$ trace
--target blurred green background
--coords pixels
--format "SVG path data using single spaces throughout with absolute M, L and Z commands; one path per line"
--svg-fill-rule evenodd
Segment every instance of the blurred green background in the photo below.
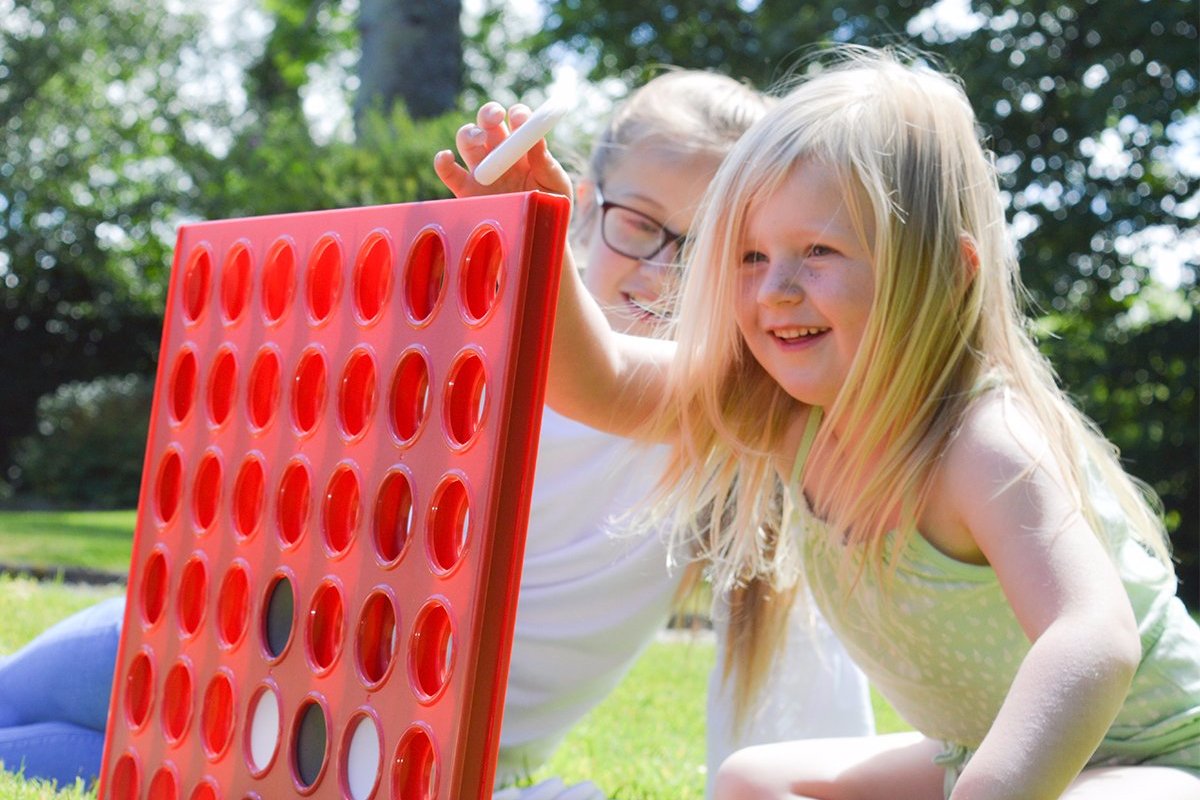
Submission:
M 802 69 L 806 52 L 830 41 L 914 45 L 962 77 L 997 159 L 1041 341 L 1074 397 L 1120 448 L 1129 468 L 1163 496 L 1186 601 L 1197 608 L 1200 475 L 1197 392 L 1200 351 L 1196 273 L 1200 258 L 1200 133 L 1197 4 L 1192 0 L 793 2 L 695 0 L 654 4 L 592 0 L 511 3 L 378 0 L 219 0 L 201 12 L 168 0 L 0 0 L 0 506 L 11 509 L 132 508 L 136 501 L 174 231 L 184 221 L 444 197 L 430 163 L 483 99 L 540 101 L 553 80 L 577 84 L 581 112 L 553 134 L 559 151 L 580 150 L 609 103 L 668 64 L 725 71 L 767 89 Z

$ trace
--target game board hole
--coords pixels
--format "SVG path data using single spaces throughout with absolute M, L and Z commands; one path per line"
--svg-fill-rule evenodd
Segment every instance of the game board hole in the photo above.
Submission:
M 307 435 L 315 429 L 323 412 L 326 392 L 327 370 L 325 358 L 319 349 L 311 348 L 304 351 L 298 363 L 293 382 L 292 412 L 294 425 L 302 435 Z
M 222 269 L 221 292 L 222 313 L 226 323 L 236 322 L 241 316 L 248 303 L 250 291 L 250 282 L 251 260 L 249 251 L 244 243 L 239 242 L 231 246 Z
M 406 474 L 398 469 L 388 473 L 380 487 L 376 501 L 373 536 L 378 556 L 384 562 L 389 564 L 399 559 L 407 542 L 413 519 L 413 498 L 411 484 Z
M 379 781 L 381 770 L 381 753 L 380 733 L 373 719 L 368 714 L 360 714 L 349 726 L 349 744 L 342 747 L 347 756 L 343 767 L 346 787 L 352 800 L 368 800 Z
M 447 431 L 453 443 L 462 447 L 470 442 L 481 427 L 486 408 L 486 376 L 482 357 L 469 351 L 458 358 L 452 369 L 447 384 L 445 410 Z
M 147 652 L 139 652 L 132 659 L 126 676 L 125 687 L 125 711 L 128 724 L 134 730 L 141 728 L 148 719 L 153 702 L 154 686 L 153 663 Z
M 140 785 L 140 778 L 138 765 L 134 757 L 128 753 L 124 753 L 117 760 L 112 770 L 108 796 L 113 800 L 135 800 L 139 797 Z
M 197 528 L 202 531 L 209 529 L 215 520 L 219 505 L 222 481 L 222 461 L 215 452 L 209 451 L 202 455 L 193 486 L 192 508 L 193 518 Z
M 187 636 L 194 635 L 199 629 L 203 620 L 207 596 L 207 587 L 208 581 L 206 565 L 200 557 L 192 557 L 186 564 L 181 574 L 178 598 L 178 616 L 181 633 Z
M 381 590 L 371 594 L 364 604 L 357 629 L 356 648 L 359 672 L 369 687 L 378 684 L 385 678 L 393 660 L 397 629 L 395 608 L 389 595 Z
M 426 605 L 419 613 L 414 626 L 410 648 L 411 660 L 410 667 L 414 684 L 422 698 L 427 701 L 437 697 L 447 683 L 452 667 L 453 643 L 452 626 L 449 614 L 444 606 L 435 601 Z
M 309 658 L 319 673 L 325 671 L 333 666 L 341 651 L 344 635 L 344 605 L 341 593 L 336 585 L 330 582 L 323 582 L 315 594 L 310 607 L 307 627 Z
M 314 785 L 323 771 L 328 747 L 328 728 L 324 711 L 318 702 L 310 700 L 301 707 L 295 731 L 293 752 L 296 778 L 299 785 L 306 788 Z
M 163 524 L 169 524 L 173 519 L 178 508 L 182 490 L 183 462 L 181 455 L 176 449 L 170 449 L 162 459 L 157 475 L 155 497 L 158 520 Z
M 294 595 L 291 582 L 286 576 L 278 576 L 269 591 L 264 622 L 264 641 L 267 652 L 274 659 L 282 655 L 290 641 L 294 617 Z
M 369 351 L 357 348 L 349 357 L 344 369 L 339 389 L 338 409 L 341 428 L 349 438 L 355 438 L 362 434 L 369 422 L 375 406 L 376 370 L 374 359 Z
M 436 796 L 438 776 L 437 760 L 433 744 L 429 734 L 419 727 L 412 727 L 407 730 L 397 746 L 393 763 L 391 776 L 392 784 L 392 797 L 404 800 L 430 800 Z
M 276 241 L 268 252 L 264 266 L 262 291 L 263 303 L 263 311 L 267 324 L 274 324 L 282 319 L 287 310 L 292 298 L 295 280 L 296 256 L 294 247 L 288 239 L 283 238 Z
M 236 532 L 243 538 L 248 538 L 255 532 L 260 524 L 264 503 L 265 470 L 261 461 L 251 454 L 243 461 L 235 481 L 233 501 L 233 519 Z
M 182 297 L 184 317 L 188 323 L 193 323 L 199 319 L 203 312 L 207 301 L 210 278 L 212 270 L 212 258 L 207 248 L 198 246 L 192 251 L 185 269 Z
M 290 547 L 299 542 L 305 531 L 310 510 L 311 492 L 311 477 L 307 466 L 302 460 L 293 460 L 286 467 L 281 481 L 278 499 L 278 522 L 279 534 L 284 545 Z
M 315 246 L 309 262 L 306 296 L 309 314 L 314 324 L 322 324 L 327 321 L 338 301 L 341 287 L 342 251 L 338 239 L 330 234 L 321 238 Z
M 280 396 L 280 381 L 281 369 L 279 356 L 272 348 L 263 348 L 257 355 L 251 370 L 249 381 L 248 410 L 251 424 L 258 429 L 264 429 L 270 424 L 278 407 Z
M 225 672 L 218 672 L 209 682 L 204 694 L 200 720 L 202 744 L 209 759 L 215 761 L 223 755 L 231 741 L 234 727 L 234 692 L 232 679 Z
M 221 796 L 215 783 L 209 778 L 205 778 L 202 782 L 197 785 L 189 796 L 188 800 L 221 800 Z
M 249 712 L 251 722 L 249 731 L 248 752 L 250 765 L 255 772 L 261 773 L 269 767 L 275 755 L 280 737 L 280 723 L 281 717 L 279 700 L 275 691 L 269 687 L 262 687 L 252 700 Z
M 354 468 L 342 463 L 335 471 L 328 484 L 325 497 L 322 530 L 326 546 L 331 554 L 337 555 L 346 551 L 352 542 L 359 523 L 360 509 L 360 494 L 359 481 Z
M 177 800 L 179 795 L 178 780 L 173 770 L 163 765 L 155 772 L 148 787 L 147 800 Z
M 438 487 L 431 504 L 429 521 L 429 552 L 436 566 L 443 571 L 451 570 L 459 561 L 467 543 L 470 519 L 469 510 L 469 499 L 466 487 L 458 478 L 451 476 Z
M 462 281 L 462 298 L 468 317 L 475 322 L 482 320 L 490 312 L 496 301 L 502 279 L 503 249 L 499 233 L 495 229 L 488 227 L 478 232 L 470 241 L 465 251 Z
M 178 424 L 185 420 L 190 412 L 194 403 L 198 372 L 198 363 L 194 350 L 185 347 L 177 356 L 171 371 L 169 399 L 169 410 L 172 422 Z
M 367 237 L 359 251 L 354 272 L 354 294 L 356 310 L 363 324 L 371 324 L 378 319 L 386 302 L 390 289 L 393 258 L 391 245 L 387 235 L 380 232 L 374 232 Z
M 415 322 L 422 323 L 432 315 L 440 299 L 445 281 L 446 259 L 446 247 L 442 238 L 435 230 L 426 230 L 417 237 L 408 256 L 405 272 L 405 299 L 408 312 Z
M 161 617 L 166 604 L 168 580 L 168 572 L 166 559 L 161 550 L 154 550 L 146 562 L 142 578 L 141 603 L 142 618 L 147 626 L 154 626 Z
M 419 350 L 408 350 L 401 357 L 392 381 L 390 418 L 394 434 L 402 442 L 407 443 L 414 439 L 418 432 L 427 412 L 429 400 L 429 368 L 424 356 Z
M 191 671 L 187 663 L 181 661 L 172 666 L 166 677 L 163 689 L 162 720 L 165 739 L 173 743 L 180 741 L 184 736 L 191 719 L 193 700 L 193 683 Z
M 236 391 L 236 359 L 232 351 L 227 347 L 222 347 L 217 353 L 210 372 L 207 391 L 209 420 L 213 426 L 222 426 L 228 418 L 233 405 Z
M 235 562 L 226 572 L 220 587 L 217 605 L 217 632 L 221 643 L 228 647 L 236 646 L 241 640 L 246 630 L 249 616 L 250 594 L 250 580 L 248 572 L 241 563 Z

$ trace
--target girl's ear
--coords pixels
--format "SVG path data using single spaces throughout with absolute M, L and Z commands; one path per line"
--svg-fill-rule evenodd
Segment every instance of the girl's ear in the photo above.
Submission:
M 585 177 L 578 179 L 575 185 L 575 203 L 574 207 L 577 214 L 582 218 L 590 215 L 595 207 L 596 195 L 596 182 L 590 178 Z
M 977 242 L 969 233 L 961 233 L 959 239 L 960 253 L 963 264 L 967 272 L 968 283 L 974 280 L 979 271 L 980 261 Z
M 594 220 L 598 212 L 597 201 L 597 188 L 596 183 L 593 179 L 585 177 L 579 179 L 575 184 L 575 195 L 570 226 L 572 240 L 577 246 L 584 247 L 589 245 L 593 231 Z

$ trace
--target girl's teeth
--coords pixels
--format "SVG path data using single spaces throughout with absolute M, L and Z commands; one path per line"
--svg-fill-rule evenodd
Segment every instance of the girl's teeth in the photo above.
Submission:
M 820 328 L 796 328 L 794 329 L 776 330 L 775 335 L 779 338 L 789 340 L 796 339 L 821 333 L 824 329 Z

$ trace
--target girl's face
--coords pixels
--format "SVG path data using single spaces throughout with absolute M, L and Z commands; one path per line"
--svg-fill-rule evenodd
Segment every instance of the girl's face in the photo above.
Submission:
M 874 274 L 869 254 L 859 237 L 842 201 L 843 189 L 833 170 L 818 163 L 803 160 L 775 192 L 751 207 L 740 252 L 735 318 L 745 343 L 760 365 L 794 398 L 806 404 L 829 407 L 842 389 L 866 327 L 874 293 Z
M 595 214 L 595 221 L 589 233 L 584 283 L 601 306 L 614 330 L 642 336 L 652 336 L 666 309 L 664 299 L 677 288 L 679 276 L 679 245 L 672 237 L 689 234 L 701 195 L 720 164 L 714 156 L 682 154 L 651 145 L 635 145 L 614 161 L 598 188 L 610 209 Z M 658 253 L 640 258 L 629 255 L 647 240 L 668 242 Z

